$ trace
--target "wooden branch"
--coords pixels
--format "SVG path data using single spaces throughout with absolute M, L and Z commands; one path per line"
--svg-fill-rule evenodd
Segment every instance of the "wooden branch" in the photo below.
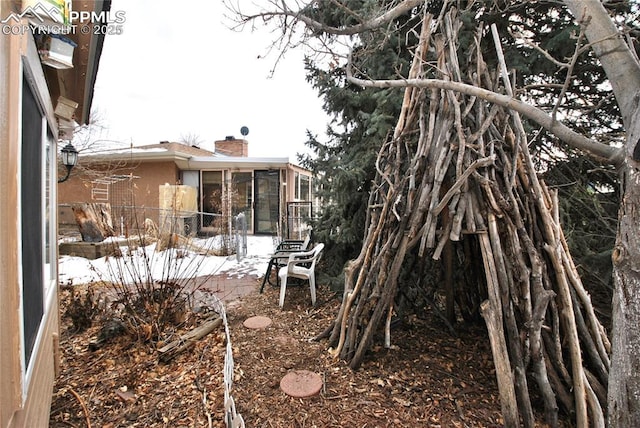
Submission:
M 349 365 L 350 368 L 357 369 L 361 364 L 365 354 L 368 349 L 379 321 L 385 310 L 389 310 L 393 302 L 398 285 L 398 276 L 404 260 L 407 248 L 408 238 L 403 234 L 403 238 L 397 252 L 394 257 L 389 268 L 389 283 L 385 284 L 384 292 L 374 310 L 370 320 L 366 325 L 360 341 L 357 346 L 354 354 Z
M 420 256 L 424 255 L 425 248 L 433 248 L 435 240 L 435 235 L 437 223 L 437 216 L 434 215 L 432 211 L 437 204 L 438 196 L 449 165 L 453 157 L 454 151 L 449 147 L 447 151 L 442 151 L 439 158 L 436 162 L 434 184 L 431 190 L 431 200 L 429 205 L 429 209 L 425 223 L 426 225 L 419 250 L 419 254 Z
M 258 19 L 266 19 L 279 16 L 286 17 L 291 17 L 301 22 L 314 31 L 337 35 L 353 35 L 372 30 L 380 27 L 401 15 L 407 13 L 412 9 L 420 5 L 424 0 L 404 0 L 398 5 L 381 15 L 359 24 L 345 27 L 335 27 L 326 25 L 305 15 L 302 10 L 298 11 L 294 11 L 288 8 L 286 3 L 282 2 L 282 9 L 278 11 L 263 12 L 255 15 L 242 15 L 242 20 L 246 22 Z
M 534 49 L 540 53 L 544 56 L 551 62 L 560 68 L 564 68 L 568 67 L 568 64 L 560 61 L 556 59 L 547 51 L 541 48 L 538 44 L 530 42 L 526 36 L 522 34 L 512 32 L 511 30 L 508 30 L 509 34 L 515 39 L 522 41 L 525 45 L 530 47 Z M 560 87 L 562 85 L 557 85 Z
M 542 110 L 512 97 L 460 82 L 448 81 L 437 79 L 372 80 L 361 79 L 353 76 L 350 65 L 347 69 L 347 79 L 350 83 L 364 87 L 373 88 L 403 88 L 410 86 L 421 88 L 450 90 L 463 93 L 470 96 L 474 96 L 484 100 L 518 112 L 546 129 L 567 144 L 592 156 L 595 160 L 620 166 L 624 158 L 624 150 L 596 142 L 572 130 L 560 122 L 555 120 L 548 114 Z
M 484 233 L 479 235 L 482 258 L 485 270 L 489 299 L 481 304 L 480 310 L 488 329 L 501 400 L 502 411 L 506 426 L 520 426 L 517 401 L 512 371 L 502 324 L 502 313 L 497 271 L 494 262 L 493 252 L 488 234 Z
M 80 395 L 72 388 L 69 388 L 69 392 L 77 399 L 81 406 L 83 410 L 83 412 L 85 416 L 85 421 L 87 428 L 91 428 L 91 424 L 89 416 L 89 412 L 87 407 L 84 401 Z
M 463 183 L 462 190 L 460 196 L 459 202 L 457 207 L 455 213 L 452 223 L 451 230 L 448 238 L 452 241 L 459 241 L 462 230 L 462 222 L 467 212 L 467 206 L 469 199 L 467 192 L 468 192 L 468 183 Z
M 552 426 L 558 426 L 558 408 L 554 392 L 549 380 L 549 374 L 544 359 L 544 354 L 541 336 L 542 325 L 544 320 L 544 315 L 550 301 L 555 297 L 555 293 L 550 290 L 543 290 L 536 300 L 533 313 L 532 320 L 529 331 L 530 335 L 532 363 L 534 376 L 540 389 L 541 394 L 545 405 L 545 420 Z
M 488 220 L 489 240 L 491 247 L 493 257 L 491 261 L 494 267 L 496 274 L 496 283 L 492 286 L 498 288 L 493 293 L 499 293 L 499 303 L 495 303 L 502 305 L 502 318 L 507 330 L 506 335 L 513 373 L 517 396 L 519 398 L 518 405 L 524 427 L 534 427 L 534 422 L 533 411 L 531 407 L 531 401 L 528 389 L 524 364 L 522 357 L 521 347 L 512 304 L 510 304 L 509 290 L 508 286 L 510 277 L 507 271 L 507 264 L 505 261 L 504 250 L 501 244 L 496 219 L 492 212 L 488 212 Z
M 211 332 L 222 324 L 222 319 L 218 317 L 211 317 L 198 327 L 184 334 L 177 339 L 158 349 L 159 359 L 163 362 L 168 362 L 182 352 L 194 345 L 199 340 Z
M 464 184 L 472 173 L 479 168 L 488 166 L 492 164 L 495 160 L 495 156 L 493 156 L 477 159 L 466 169 L 462 175 L 458 177 L 456 181 L 442 198 L 436 207 L 433 208 L 433 215 L 435 216 L 439 215 L 442 210 L 446 205 L 454 194 L 458 192 L 460 187 Z
M 391 347 L 391 321 L 393 313 L 393 301 L 389 306 L 388 310 L 385 324 L 384 347 L 388 349 Z
M 562 102 L 562 98 L 563 99 L 570 84 L 574 79 L 572 75 L 576 63 L 580 52 L 580 45 L 584 37 L 584 23 L 580 27 L 580 32 L 576 44 L 576 48 L 569 64 L 565 81 L 562 88 L 555 105 L 552 110 L 551 115 L 554 120 L 556 120 L 557 111 Z
M 339 333 L 339 340 L 336 348 L 329 351 L 334 357 L 338 357 L 342 352 L 345 341 L 349 312 L 361 288 L 366 276 L 362 274 L 363 270 L 361 269 L 355 282 L 355 286 L 352 286 L 353 277 L 358 269 L 365 263 L 369 263 L 373 252 L 375 248 L 373 244 L 383 229 L 384 221 L 372 222 L 362 246 L 367 249 L 361 252 L 358 258 L 345 269 L 345 297 L 341 306 L 341 322 L 335 326 L 340 326 Z M 385 219 L 389 204 L 385 203 L 382 209 L 379 219 Z
M 556 278 L 558 285 L 558 294 L 562 308 L 561 313 L 567 339 L 567 345 L 569 349 L 571 361 L 574 398 L 576 406 L 576 420 L 578 426 L 588 426 L 588 417 L 585 386 L 584 382 L 582 358 L 581 353 L 579 336 L 578 336 L 574 313 L 564 269 L 562 265 L 558 247 L 546 243 L 545 248 L 550 258 L 555 271 Z
M 481 313 L 487 326 L 493 355 L 499 392 L 501 399 L 502 411 L 505 426 L 510 427 L 516 427 L 520 425 L 517 408 L 517 403 L 513 378 L 501 323 L 501 317 L 496 311 L 495 306 L 487 300 L 481 304 Z
M 564 250 L 562 253 L 564 266 L 567 271 L 569 279 L 585 310 L 588 322 L 597 346 L 597 350 L 608 372 L 610 365 L 610 361 L 609 356 L 611 352 L 611 345 L 607 335 L 597 318 L 589 295 L 583 285 L 576 267 L 569 254 L 569 250 L 568 245 L 564 236 L 564 232 L 560 229 L 560 237 Z
M 587 400 L 590 407 L 591 413 L 591 418 L 589 426 L 597 428 L 604 428 L 606 425 L 604 414 L 598 398 L 590 385 L 587 376 L 583 371 L 583 381 L 586 386 Z
M 552 386 L 558 401 L 562 403 L 567 412 L 572 413 L 575 411 L 575 407 L 573 399 L 567 386 L 564 382 L 560 374 L 556 372 L 555 368 L 551 363 L 547 368 L 547 372 L 549 381 Z M 545 361 L 552 363 L 554 361 L 552 356 L 545 352 Z

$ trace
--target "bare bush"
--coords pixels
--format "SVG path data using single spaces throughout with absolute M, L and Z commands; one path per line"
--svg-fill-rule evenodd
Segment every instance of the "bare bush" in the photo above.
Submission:
M 125 242 L 111 241 L 113 246 L 106 273 L 98 273 L 102 283 L 109 292 L 113 316 L 121 321 L 127 333 L 138 340 L 143 342 L 163 340 L 168 332 L 189 322 L 193 315 L 195 296 L 201 289 L 211 272 L 203 272 L 202 265 L 206 255 L 220 255 L 220 251 L 216 249 L 220 236 L 199 241 L 194 236 L 186 237 L 177 233 L 177 221 L 171 221 L 169 228 L 151 236 L 145 233 L 151 230 L 158 231 L 157 227 L 152 226 L 149 219 L 139 225 L 134 232 L 127 237 Z

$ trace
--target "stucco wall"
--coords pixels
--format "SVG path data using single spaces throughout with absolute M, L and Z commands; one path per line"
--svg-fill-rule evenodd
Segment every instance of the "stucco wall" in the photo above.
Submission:
M 29 35 L 16 36 L 0 36 L 0 127 L 0 184 L 0 234 L 2 241 L 0 248 L 0 276 L 2 283 L 0 290 L 0 402 L 0 426 L 12 428 L 48 426 L 51 399 L 54 380 L 54 371 L 56 350 L 53 339 L 58 330 L 57 288 L 54 283 L 48 285 L 43 317 L 38 327 L 37 336 L 29 361 L 31 366 L 29 374 L 22 363 L 23 350 L 21 344 L 23 311 L 21 295 L 22 241 L 20 222 L 22 216 L 20 178 L 22 174 L 20 153 L 21 141 L 21 105 L 23 74 L 28 66 L 38 94 L 44 101 L 46 111 L 53 111 L 48 95 L 35 45 Z M 7 2 L 0 2 L 0 16 L 8 16 Z M 51 197 L 55 200 L 55 188 L 51 192 Z
M 32 356 L 33 362 L 33 370 L 28 387 L 28 394 L 24 405 L 24 409 L 16 413 L 12 422 L 9 427 L 13 428 L 24 427 L 45 427 L 49 425 L 50 411 L 54 381 L 55 364 L 58 357 L 54 335 L 58 334 L 59 328 L 58 303 L 57 294 L 54 290 L 49 297 L 42 327 L 39 345 Z
M 110 190 L 108 202 L 112 204 L 114 209 L 118 205 L 136 206 L 136 212 L 146 208 L 144 215 L 158 222 L 157 208 L 159 207 L 159 186 L 166 183 L 177 184 L 179 179 L 179 170 L 173 161 L 162 161 L 160 162 L 138 162 L 129 164 L 123 163 L 118 165 L 117 171 L 112 166 L 102 165 L 91 165 L 91 173 L 80 169 L 72 171 L 71 178 L 58 186 L 59 193 L 58 198 L 59 204 L 64 205 L 77 203 L 106 202 L 92 199 L 92 180 L 106 178 L 114 175 L 125 176 L 130 174 L 133 178 L 120 181 L 109 186 Z

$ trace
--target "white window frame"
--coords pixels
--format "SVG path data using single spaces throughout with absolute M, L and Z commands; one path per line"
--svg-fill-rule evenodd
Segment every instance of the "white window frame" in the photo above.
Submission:
M 302 173 L 298 171 L 294 171 L 294 201 L 312 201 L 312 176 Z M 306 195 L 303 198 L 302 191 L 302 176 L 306 179 L 308 183 Z
M 40 166 L 44 170 L 48 158 L 50 163 L 49 174 L 43 172 L 42 189 L 42 217 L 50 222 L 49 233 L 46 235 L 46 226 L 44 220 L 42 226 L 42 237 L 50 239 L 49 251 L 47 251 L 45 241 L 41 243 L 43 247 L 43 312 L 34 343 L 31 357 L 27 363 L 25 355 L 25 336 L 23 298 L 23 289 L 24 281 L 21 270 L 19 276 L 19 303 L 20 347 L 19 351 L 21 367 L 22 405 L 26 402 L 37 359 L 38 351 L 43 345 L 43 341 L 52 339 L 44 337 L 47 317 L 53 306 L 57 295 L 57 264 L 58 260 L 57 245 L 57 150 L 46 150 L 47 146 L 58 148 L 54 139 L 48 140 L 48 132 L 55 136 L 58 132 L 57 124 L 53 111 L 53 107 L 35 43 L 31 34 L 24 34 L 23 39 L 26 52 L 22 52 L 21 60 L 18 66 L 20 100 L 22 101 L 23 91 L 22 83 L 24 78 L 28 83 L 38 104 L 44 113 L 42 117 L 42 128 L 41 147 L 43 151 L 42 162 Z M 47 214 L 46 195 L 47 190 L 46 179 L 50 180 L 49 196 L 50 200 L 49 209 Z M 20 105 L 18 125 L 19 133 L 22 139 L 22 109 Z M 17 254 L 19 266 L 23 265 L 21 245 Z M 17 221 L 18 230 L 22 231 L 22 217 L 20 214 Z M 22 193 L 22 182 L 19 174 L 17 183 Z M 46 258 L 48 253 L 51 262 L 47 267 Z M 22 143 L 19 149 L 21 159 Z

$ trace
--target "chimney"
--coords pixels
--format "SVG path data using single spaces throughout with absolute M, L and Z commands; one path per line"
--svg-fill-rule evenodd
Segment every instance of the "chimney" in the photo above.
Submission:
M 233 136 L 226 136 L 224 140 L 219 140 L 215 141 L 215 152 L 223 155 L 237 157 L 248 157 L 248 141 L 243 139 L 237 139 Z

